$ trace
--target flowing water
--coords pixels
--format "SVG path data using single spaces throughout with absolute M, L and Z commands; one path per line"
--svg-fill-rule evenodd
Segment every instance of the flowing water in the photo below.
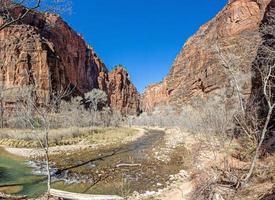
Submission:
M 0 192 L 14 194 L 18 194 L 34 196 L 34 197 L 39 195 L 45 191 L 46 187 L 44 179 L 46 179 L 42 176 L 34 175 L 31 168 L 27 166 L 27 164 L 25 160 L 16 156 L 11 155 L 7 153 L 7 152 L 0 148 Z
M 89 149 L 62 157 L 51 157 L 52 161 L 56 164 L 56 168 L 60 169 L 60 173 L 54 177 L 54 181 L 53 188 L 74 192 L 97 194 L 115 194 L 124 196 L 128 195 L 134 191 L 143 192 L 150 190 L 156 190 L 165 186 L 170 174 L 176 174 L 182 167 L 182 163 L 183 159 L 181 150 L 176 150 L 180 152 L 180 156 L 174 156 L 169 163 L 155 159 L 153 150 L 163 145 L 163 131 L 149 130 L 143 137 L 127 145 L 120 147 L 111 147 L 102 149 L 94 150 Z M 8 154 L 2 149 L 0 149 L 0 185 L 7 185 L 7 187 L 0 187 L 0 191 L 13 194 L 28 195 L 32 197 L 42 194 L 46 190 L 45 177 L 32 174 L 33 170 L 27 166 L 26 161 L 20 158 Z M 120 164 L 139 164 L 138 166 L 128 167 L 116 167 Z

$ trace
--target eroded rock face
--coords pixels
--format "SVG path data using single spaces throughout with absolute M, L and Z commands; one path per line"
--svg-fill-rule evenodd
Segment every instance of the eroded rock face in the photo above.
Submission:
M 251 64 L 255 58 L 260 39 L 258 29 L 271 0 L 231 0 L 225 7 L 214 19 L 202 26 L 196 34 L 187 41 L 178 55 L 168 75 L 161 83 L 149 87 L 145 92 L 142 99 L 142 108 L 146 111 L 150 111 L 156 106 L 166 104 L 174 104 L 180 106 L 188 102 L 192 102 L 196 99 L 200 99 L 214 101 L 222 101 L 228 106 L 234 107 L 237 102 L 234 82 L 229 71 L 225 69 L 221 56 L 227 61 L 234 65 L 234 72 L 239 78 L 238 83 L 245 99 L 250 96 L 252 84 L 251 81 Z
M 95 88 L 99 88 L 107 92 L 111 91 L 110 98 L 110 105 L 121 110 L 126 113 L 128 112 L 127 106 L 129 106 L 129 112 L 134 113 L 132 109 L 139 106 L 137 99 L 135 98 L 138 94 L 134 87 L 126 77 L 122 85 L 118 82 L 109 84 L 108 71 L 104 64 L 96 54 L 92 47 L 86 44 L 82 37 L 69 27 L 59 16 L 51 14 L 34 12 L 27 15 L 21 23 L 4 29 L 0 33 L 0 61 L 1 59 L 0 79 L 6 88 L 12 88 L 14 94 L 20 87 L 34 84 L 38 103 L 42 104 L 50 99 L 52 92 L 64 90 L 68 87 L 73 88 L 73 94 L 81 95 Z M 111 80 L 119 80 L 121 76 L 119 73 L 111 73 Z M 19 7 L 14 10 L 15 15 L 21 12 L 23 8 Z M 13 95 L 7 100 L 12 104 L 15 100 Z M 109 85 L 118 89 L 113 90 L 107 89 Z M 0 16 L 0 22 L 4 21 Z M 122 92 L 117 95 L 116 92 Z M 113 85 L 118 83 L 119 86 Z M 131 100 L 132 96 L 135 99 Z
M 78 93 L 82 94 L 89 91 L 93 88 L 98 88 L 99 84 L 97 78 L 100 72 L 107 73 L 107 69 L 101 60 L 97 56 L 93 49 L 87 45 L 83 39 L 75 32 L 58 16 L 49 14 L 31 13 L 24 19 L 22 24 L 12 26 L 1 31 L 0 36 L 1 45 L 0 50 L 0 58 L 4 64 L 1 70 L 1 74 L 2 80 L 7 87 L 21 86 L 34 83 L 36 90 L 39 94 L 37 94 L 40 102 L 42 102 L 49 98 L 51 91 L 60 90 L 69 86 L 74 87 Z M 18 8 L 17 12 L 21 12 L 21 8 Z
M 135 114 L 140 112 L 139 103 L 139 95 L 135 87 L 131 82 L 128 73 L 124 68 L 120 67 L 116 67 L 113 71 L 109 73 L 109 77 L 108 88 L 109 99 L 111 107 L 119 111 L 123 114 Z
M 153 111 L 155 107 L 160 106 L 164 106 L 168 104 L 169 100 L 169 95 L 167 94 L 167 90 L 166 81 L 164 81 L 161 83 L 153 84 L 148 86 L 145 91 L 142 97 L 142 107 L 143 111 L 145 111 L 149 112 Z

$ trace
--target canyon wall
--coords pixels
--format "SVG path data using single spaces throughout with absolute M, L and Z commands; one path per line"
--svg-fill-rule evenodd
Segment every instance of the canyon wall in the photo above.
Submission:
M 15 95 L 23 86 L 34 85 L 38 104 L 42 104 L 50 100 L 52 93 L 71 88 L 74 95 L 82 95 L 94 88 L 98 88 L 106 91 L 109 97 L 111 108 L 118 109 L 124 113 L 134 113 L 139 110 L 139 101 L 136 97 L 138 94 L 135 88 L 128 79 L 121 84 L 119 81 L 112 81 L 120 79 L 121 73 L 110 73 L 110 77 L 111 83 L 109 84 L 109 73 L 102 60 L 98 57 L 93 48 L 86 44 L 83 38 L 78 34 L 58 16 L 53 14 L 35 12 L 31 12 L 21 22 L 4 29 L 0 33 L 0 82 L 7 88 L 6 103 L 13 104 L 16 100 Z M 18 7 L 13 10 L 13 14 L 17 15 L 25 9 L 21 7 Z M 108 88 L 110 84 L 111 88 L 120 88 L 114 90 Z M 0 23 L 4 21 L 0 16 Z
M 140 112 L 139 98 L 140 98 L 138 93 L 135 87 L 131 82 L 127 71 L 122 67 L 117 67 L 109 73 L 109 75 L 108 92 L 111 104 L 111 107 L 116 108 L 114 109 L 119 110 L 123 113 L 121 114 L 125 114 L 127 113 L 132 115 Z
M 275 0 L 230 0 L 223 10 L 218 13 L 216 17 L 201 27 L 196 34 L 187 41 L 177 56 L 168 75 L 164 79 L 161 83 L 156 84 L 149 86 L 143 95 L 142 100 L 142 109 L 145 111 L 152 111 L 156 106 L 165 105 L 170 105 L 181 106 L 187 103 L 192 103 L 198 100 L 211 101 L 218 103 L 223 103 L 228 107 L 237 108 L 236 104 L 238 103 L 234 81 L 238 82 L 243 98 L 248 99 L 251 95 L 252 88 L 251 75 L 251 64 L 256 56 L 258 47 L 261 40 L 259 31 L 259 27 L 267 10 Z M 231 75 L 235 74 L 236 80 Z

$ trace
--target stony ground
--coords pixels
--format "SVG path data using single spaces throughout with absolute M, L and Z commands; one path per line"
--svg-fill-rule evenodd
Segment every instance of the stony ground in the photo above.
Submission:
M 165 164 L 169 165 L 176 162 L 179 167 L 172 170 L 174 173 L 167 174 L 167 176 L 162 176 L 163 181 L 151 182 L 156 186 L 150 187 L 146 184 L 147 190 L 141 190 L 141 192 L 134 191 L 124 194 L 125 199 L 132 200 L 173 200 L 183 200 L 194 199 L 194 191 L 197 192 L 199 187 L 204 186 L 211 178 L 211 181 L 218 179 L 219 174 L 216 172 L 224 168 L 224 157 L 228 155 L 227 165 L 233 168 L 240 168 L 245 169 L 249 166 L 249 162 L 240 161 L 231 156 L 238 145 L 236 141 L 223 141 L 222 146 L 220 141 L 214 137 L 206 137 L 187 133 L 178 129 L 161 129 L 146 127 L 136 129 L 139 131 L 135 135 L 124 140 L 124 145 L 137 141 L 145 135 L 146 131 L 151 130 L 160 131 L 165 133 L 158 142 L 148 148 L 138 149 L 146 159 L 152 161 L 153 165 L 157 165 L 156 172 L 161 173 Z M 274 185 L 274 159 L 268 157 L 265 161 L 261 161 L 259 166 L 268 166 L 272 169 L 273 162 L 273 170 L 267 174 L 261 175 L 269 178 L 268 180 L 263 178 L 261 182 L 257 181 L 253 181 L 251 185 L 246 189 L 235 194 L 234 199 L 244 199 L 251 200 L 267 194 L 271 192 Z M 83 152 L 88 147 L 79 145 L 75 147 L 68 146 L 64 147 L 60 146 L 52 147 L 52 155 L 69 150 L 70 149 L 74 152 Z M 213 198 L 228 199 L 226 197 L 228 190 L 225 191 L 224 188 L 218 187 L 213 194 Z M 145 163 L 141 162 L 141 167 L 135 167 L 128 169 L 135 174 L 137 169 L 140 168 L 142 172 L 152 173 L 148 170 L 149 166 Z M 11 149 L 10 147 L 9 151 L 18 154 L 19 149 Z M 118 184 L 119 180 L 114 178 L 115 174 L 112 180 Z M 116 158 L 109 160 L 112 162 L 117 162 Z M 135 158 L 131 158 L 134 163 L 136 162 Z M 97 147 L 89 147 L 97 150 Z M 25 154 L 30 153 L 25 150 Z M 128 171 L 123 170 L 123 174 Z M 123 156 L 118 158 L 122 160 Z M 150 176 L 157 176 L 155 174 Z
M 140 194 L 134 191 L 130 198 L 127 190 L 123 189 L 124 185 L 122 183 L 122 195 L 128 196 L 129 199 L 134 198 L 132 199 L 138 198 L 139 199 L 154 196 L 158 196 L 167 191 L 166 187 L 170 186 L 170 188 L 180 180 L 185 180 L 188 176 L 185 170 L 180 168 L 186 168 L 188 163 L 185 161 L 188 156 L 183 145 L 183 142 L 185 134 L 175 133 L 176 130 L 167 130 L 147 127 L 145 128 L 135 128 L 135 134 L 130 134 L 128 138 L 124 133 L 122 140 L 121 136 L 119 144 L 126 148 L 126 152 L 107 160 L 100 164 L 102 170 L 98 170 L 91 174 L 97 174 L 97 171 L 100 171 L 100 176 L 105 169 L 104 166 L 107 168 L 113 168 L 113 162 L 117 166 L 132 163 L 139 163 L 141 167 L 115 167 L 115 173 L 109 177 L 106 183 L 114 181 L 116 185 L 120 185 L 121 175 L 127 174 L 131 176 L 139 174 L 140 181 L 144 181 L 144 187 L 139 187 L 143 184 L 135 184 L 131 186 L 141 191 Z M 83 144 L 83 142 L 73 145 L 68 145 L 54 146 L 50 147 L 50 153 L 52 157 L 60 157 L 57 155 L 66 153 L 71 164 L 82 162 L 90 158 L 95 154 L 98 154 L 95 149 L 107 148 L 114 149 L 120 147 L 111 143 L 117 143 L 109 139 L 110 142 L 105 142 L 104 145 L 98 146 L 94 146 L 91 144 Z M 43 155 L 43 153 L 31 148 L 18 148 L 6 147 L 6 150 L 11 153 L 23 156 L 32 156 Z M 87 174 L 84 167 L 71 170 L 74 172 Z M 62 159 L 54 161 L 62 167 Z M 81 161 L 77 160 L 81 154 Z M 146 137 L 140 140 L 139 138 L 143 138 L 146 132 Z M 151 134 L 157 134 L 151 138 Z M 145 188 L 149 188 L 146 191 Z M 155 130 L 151 133 L 149 132 Z

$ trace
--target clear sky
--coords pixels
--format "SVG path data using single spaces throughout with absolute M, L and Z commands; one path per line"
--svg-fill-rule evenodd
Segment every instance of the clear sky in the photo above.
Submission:
M 228 0 L 73 0 L 72 14 L 63 16 L 68 23 L 78 32 L 84 37 L 88 44 L 92 46 L 110 70 L 117 64 L 123 64 L 129 72 L 132 81 L 141 93 L 148 84 L 161 81 L 167 74 L 177 54 L 186 40 L 196 32 L 200 26 L 207 22 L 221 10 Z

